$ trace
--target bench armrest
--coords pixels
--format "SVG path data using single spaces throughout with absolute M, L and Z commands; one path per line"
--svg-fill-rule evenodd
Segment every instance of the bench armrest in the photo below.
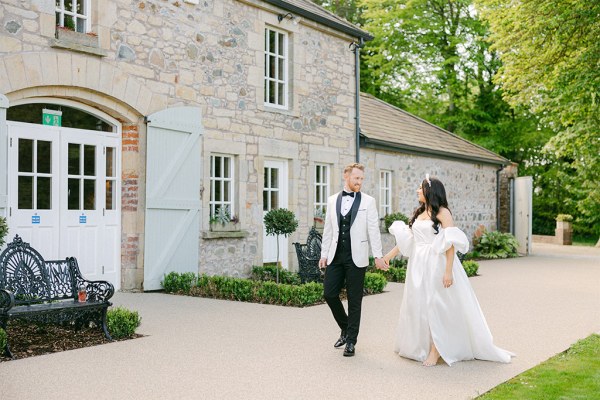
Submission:
M 113 284 L 107 281 L 89 281 L 84 279 L 78 280 L 78 284 L 82 284 L 86 286 L 86 293 L 88 301 L 96 302 L 104 302 L 109 300 L 114 294 L 114 288 Z
M 10 290 L 0 289 L 0 313 L 4 314 L 8 312 L 15 304 L 15 299 L 13 294 Z
M 80 272 L 76 258 L 70 256 L 67 260 L 73 273 L 77 287 L 83 284 L 86 288 L 87 301 L 96 302 L 107 302 L 114 294 L 114 288 L 113 284 L 107 281 L 90 281 L 83 278 Z

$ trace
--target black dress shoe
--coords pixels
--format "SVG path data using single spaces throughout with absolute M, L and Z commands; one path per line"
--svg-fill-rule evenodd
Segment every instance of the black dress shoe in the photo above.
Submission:
M 346 357 L 350 357 L 355 355 L 355 347 L 353 343 L 347 343 L 343 354 Z
M 345 345 L 347 341 L 347 337 L 345 332 L 342 332 L 341 336 L 339 338 L 334 345 L 335 348 L 338 348 Z

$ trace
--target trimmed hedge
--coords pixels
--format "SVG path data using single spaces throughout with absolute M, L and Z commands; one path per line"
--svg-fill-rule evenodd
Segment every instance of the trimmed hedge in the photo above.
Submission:
M 202 297 L 260 303 L 300 307 L 323 303 L 323 283 L 313 282 L 303 284 L 293 284 L 277 283 L 271 280 L 257 280 L 219 276 L 195 275 L 191 273 L 181 274 L 172 272 L 165 276 L 162 284 L 166 292 Z M 365 280 L 365 294 L 382 293 L 387 283 L 387 279 L 379 274 L 366 273 Z
M 3 328 L 0 328 L 0 352 L 4 352 L 4 350 L 7 344 L 7 334 Z

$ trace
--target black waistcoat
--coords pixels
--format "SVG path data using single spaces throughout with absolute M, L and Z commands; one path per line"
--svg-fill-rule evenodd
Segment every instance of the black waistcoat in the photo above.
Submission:
M 332 262 L 339 263 L 353 263 L 352 258 L 351 241 L 350 236 L 351 220 L 351 216 L 352 212 L 350 210 L 346 215 L 342 217 L 341 212 L 338 217 L 340 225 L 339 226 L 339 233 L 337 246 L 336 251 L 334 258 Z

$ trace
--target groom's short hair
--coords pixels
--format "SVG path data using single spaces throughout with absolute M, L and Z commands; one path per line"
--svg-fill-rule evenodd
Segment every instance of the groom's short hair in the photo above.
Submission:
M 353 163 L 346 165 L 343 172 L 344 174 L 349 173 L 355 168 L 360 170 L 364 172 L 365 167 L 364 166 L 363 164 L 357 163 Z

